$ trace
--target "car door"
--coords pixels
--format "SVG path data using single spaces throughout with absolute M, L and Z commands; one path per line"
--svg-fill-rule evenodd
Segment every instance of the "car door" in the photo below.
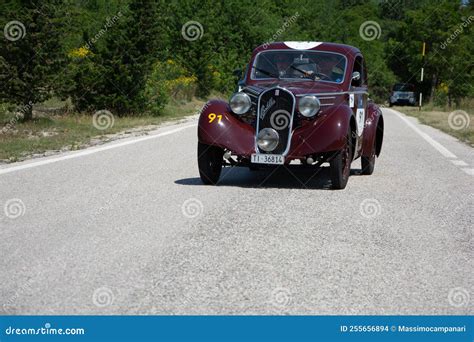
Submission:
M 355 150 L 356 152 L 354 157 L 360 155 L 363 139 L 363 134 L 367 112 L 368 93 L 367 92 L 367 75 L 364 60 L 362 56 L 358 55 L 355 59 L 352 72 L 353 78 L 349 92 L 349 102 L 354 114 L 356 125 L 356 146 Z M 353 77 L 356 75 L 360 77 Z

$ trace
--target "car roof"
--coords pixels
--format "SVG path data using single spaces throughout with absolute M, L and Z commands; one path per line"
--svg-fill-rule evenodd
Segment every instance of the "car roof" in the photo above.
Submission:
M 308 50 L 323 51 L 340 53 L 341 54 L 354 56 L 360 54 L 360 50 L 357 48 L 349 45 L 336 43 L 323 42 L 307 41 L 286 41 L 284 42 L 279 42 L 265 43 L 259 46 L 255 49 L 253 53 L 255 54 L 262 51 L 271 50 Z

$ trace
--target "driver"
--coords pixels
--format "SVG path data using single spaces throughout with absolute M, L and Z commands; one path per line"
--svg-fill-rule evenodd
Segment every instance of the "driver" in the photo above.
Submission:
M 297 78 L 309 78 L 313 79 L 318 76 L 317 75 L 317 65 L 310 59 L 307 58 L 303 59 L 296 59 L 292 65 L 291 67 L 293 70 L 293 75 Z
M 323 56 L 319 61 L 318 65 L 320 73 L 329 77 L 331 81 L 337 82 L 341 82 L 343 78 L 343 71 L 338 65 L 340 61 L 340 58 L 334 55 L 328 54 Z

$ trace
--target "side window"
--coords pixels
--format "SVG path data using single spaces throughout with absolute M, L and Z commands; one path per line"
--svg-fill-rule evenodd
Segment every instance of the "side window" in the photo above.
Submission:
M 355 72 L 358 72 L 360 76 L 358 79 L 353 79 L 351 83 L 352 86 L 356 87 L 360 87 L 362 86 L 364 81 L 363 62 L 362 57 L 358 56 L 355 60 L 353 69 L 352 74 L 353 76 Z

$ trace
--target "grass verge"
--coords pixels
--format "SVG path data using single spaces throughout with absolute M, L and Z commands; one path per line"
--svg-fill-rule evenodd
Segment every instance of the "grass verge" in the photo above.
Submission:
M 49 152 L 53 153 L 59 150 L 76 150 L 104 141 L 114 139 L 114 134 L 129 133 L 132 128 L 138 131 L 151 129 L 165 122 L 180 119 L 197 113 L 197 110 L 203 106 L 205 102 L 201 100 L 195 99 L 189 102 L 168 104 L 165 108 L 163 115 L 156 117 L 149 116 L 119 117 L 115 116 L 113 125 L 105 130 L 100 130 L 93 126 L 92 116 L 88 115 L 71 114 L 63 115 L 48 114 L 41 112 L 32 121 L 24 123 L 15 123 L 13 128 L 5 133 L 0 133 L 0 162 L 13 162 L 25 159 L 33 155 Z M 8 122 L 11 117 L 2 116 L 1 121 Z
M 464 107 L 464 109 L 457 110 L 451 109 L 429 106 L 427 106 L 422 108 L 421 112 L 417 107 L 393 107 L 398 111 L 417 118 L 422 123 L 434 127 L 459 139 L 474 148 L 474 112 L 473 108 Z

